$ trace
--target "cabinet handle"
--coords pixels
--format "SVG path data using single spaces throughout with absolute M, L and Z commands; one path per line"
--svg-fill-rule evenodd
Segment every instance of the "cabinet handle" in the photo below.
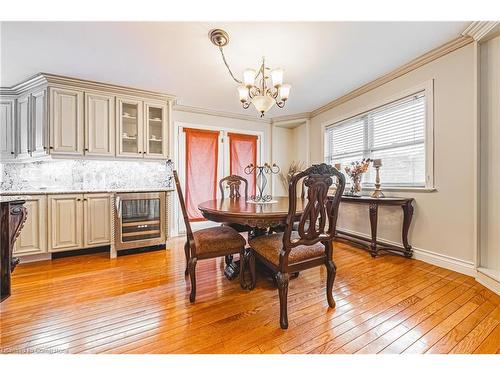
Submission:
M 79 199 L 78 197 L 77 201 L 81 201 L 80 197 Z
M 87 201 L 86 197 L 85 199 L 84 197 L 83 201 Z
M 53 149 L 53 146 L 50 146 L 49 149 Z
M 9 153 L 13 155 L 16 153 L 12 151 Z
M 89 151 L 88 148 L 85 148 L 84 151 Z

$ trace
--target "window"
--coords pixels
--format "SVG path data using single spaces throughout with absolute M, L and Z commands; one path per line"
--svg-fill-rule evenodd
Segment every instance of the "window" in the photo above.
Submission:
M 382 166 L 380 170 L 380 175 L 382 186 L 403 187 L 427 187 L 426 181 L 430 182 L 431 178 L 425 178 L 431 172 L 426 170 L 426 91 L 424 90 L 327 127 L 325 131 L 325 162 L 333 165 L 339 163 L 344 167 L 353 161 L 359 160 L 363 158 L 382 159 Z M 375 171 L 371 166 L 363 178 L 364 185 L 369 187 L 373 186 L 375 178 Z

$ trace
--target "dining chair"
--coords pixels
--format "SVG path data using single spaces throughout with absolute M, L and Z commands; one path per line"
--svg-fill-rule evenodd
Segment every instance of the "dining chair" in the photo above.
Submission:
M 332 292 L 336 271 L 336 266 L 332 257 L 334 237 L 339 204 L 345 185 L 345 177 L 333 167 L 324 163 L 312 166 L 292 177 L 289 184 L 289 208 L 284 232 L 265 235 L 252 238 L 249 241 L 251 255 L 248 262 L 255 262 L 255 256 L 276 274 L 280 305 L 280 325 L 282 329 L 288 328 L 287 301 L 289 275 L 310 268 L 325 265 L 327 270 L 326 293 L 328 303 L 331 308 L 336 307 Z M 297 185 L 304 177 L 307 194 L 303 210 L 298 223 L 298 230 L 294 232 L 293 227 L 296 215 L 297 197 Z M 333 176 L 338 182 L 338 187 L 334 196 L 328 196 L 328 189 L 333 183 Z M 252 283 L 255 282 L 255 265 L 250 263 L 250 269 L 252 273 Z
M 243 198 L 248 201 L 248 183 L 247 179 L 237 175 L 230 175 L 223 178 L 219 181 L 219 187 L 222 200 L 225 198 L 225 187 L 229 188 L 229 192 L 228 199 L 234 199 Z M 240 233 L 248 233 L 253 229 L 250 227 L 245 225 L 234 223 L 222 223 L 223 226 L 227 226 L 231 227 Z M 225 260 L 226 264 L 229 265 L 233 262 L 233 255 L 226 255 Z M 242 196 L 240 192 L 240 188 L 243 183 L 244 187 L 244 196 Z M 225 275 L 229 277 L 231 275 Z
M 240 235 L 237 231 L 228 226 L 218 226 L 203 229 L 193 232 L 188 217 L 183 193 L 180 184 L 177 172 L 174 169 L 173 173 L 180 205 L 186 228 L 186 233 L 187 239 L 184 247 L 186 262 L 185 276 L 189 274 L 191 283 L 190 302 L 194 302 L 196 295 L 196 276 L 195 271 L 198 260 L 215 258 L 239 253 L 241 259 L 244 259 L 246 242 L 245 238 Z M 241 262 L 240 284 L 242 288 L 245 288 L 244 274 L 245 262 Z

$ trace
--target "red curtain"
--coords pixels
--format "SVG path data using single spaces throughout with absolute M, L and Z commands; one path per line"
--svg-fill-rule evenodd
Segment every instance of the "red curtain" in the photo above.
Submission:
M 255 194 L 256 178 L 256 174 L 249 175 L 244 172 L 245 167 L 250 164 L 257 165 L 257 136 L 234 133 L 229 133 L 230 148 L 230 174 L 235 174 L 247 179 L 249 183 L 249 194 L 251 195 Z
M 216 199 L 218 154 L 218 142 L 219 132 L 204 130 L 184 128 L 186 136 L 186 177 L 185 196 L 187 213 L 190 221 L 201 221 L 205 220 L 198 209 L 198 205 L 206 200 Z

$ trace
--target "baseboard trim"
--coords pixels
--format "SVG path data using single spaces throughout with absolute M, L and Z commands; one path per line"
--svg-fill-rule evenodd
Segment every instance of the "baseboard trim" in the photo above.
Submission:
M 35 262 L 49 260 L 53 259 L 52 258 L 52 254 L 50 253 L 43 253 L 43 254 L 23 255 L 25 256 L 19 255 L 16 256 L 20 258 L 20 264 L 30 263 Z
M 466 261 L 431 251 L 414 247 L 412 247 L 414 255 L 413 258 L 418 260 L 454 271 L 470 276 L 475 277 L 476 275 L 476 271 L 473 262 Z M 352 234 L 364 236 L 369 236 L 369 234 L 359 232 L 344 228 L 338 228 L 338 229 Z M 379 240 L 387 243 L 393 245 L 401 246 L 401 244 L 384 238 L 378 238 Z
M 475 278 L 477 282 L 491 290 L 497 294 L 500 295 L 500 281 L 497 280 L 482 272 L 481 269 L 478 269 L 477 272 L 476 278 Z

